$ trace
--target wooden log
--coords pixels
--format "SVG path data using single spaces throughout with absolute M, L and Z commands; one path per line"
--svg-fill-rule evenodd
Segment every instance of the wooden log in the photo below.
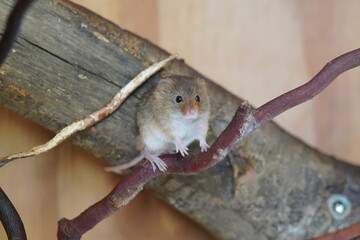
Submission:
M 360 169 L 323 154 L 313 149 L 287 133 L 273 123 L 268 123 L 239 143 L 225 161 L 203 173 L 195 176 L 168 176 L 156 179 L 147 186 L 173 206 L 197 221 L 208 229 L 217 239 L 306 239 L 350 225 L 360 220 L 359 208 L 360 200 Z M 26 117 L 55 132 L 72 122 L 83 117 L 104 105 L 115 93 L 139 72 L 151 64 L 166 57 L 167 53 L 143 39 L 120 28 L 100 17 L 70 2 L 59 0 L 48 1 L 38 0 L 28 12 L 12 52 L 0 70 L 0 103 Z M 134 107 L 140 96 L 157 82 L 160 77 L 159 73 L 132 95 L 117 112 L 97 125 L 73 137 L 73 142 L 111 164 L 128 161 L 135 155 L 134 140 L 136 132 L 134 121 Z M 209 91 L 212 103 L 211 126 L 212 138 L 218 135 L 229 122 L 241 100 L 232 95 L 217 85 L 209 81 Z M 327 205 L 328 198 L 334 194 L 343 194 L 351 201 L 352 207 L 351 214 L 342 220 L 334 220 Z M 201 76 L 180 60 L 165 68 L 162 74 L 180 74 L 194 76 Z M 5 19 L 14 3 L 9 0 L 0 0 L 0 25 L 4 25 Z

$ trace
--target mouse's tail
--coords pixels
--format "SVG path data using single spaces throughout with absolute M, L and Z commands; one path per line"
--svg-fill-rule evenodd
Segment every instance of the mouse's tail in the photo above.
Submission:
M 109 167 L 105 167 L 104 170 L 109 172 L 122 173 L 120 172 L 131 167 L 135 165 L 141 161 L 144 157 L 144 154 L 141 152 L 139 155 L 130 161 L 126 163 L 115 166 Z

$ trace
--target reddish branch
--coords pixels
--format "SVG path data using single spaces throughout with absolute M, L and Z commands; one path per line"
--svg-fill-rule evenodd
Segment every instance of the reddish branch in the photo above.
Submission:
M 27 239 L 25 230 L 22 222 L 20 217 L 15 208 L 11 202 L 8 198 L 4 191 L 0 188 L 0 220 L 3 225 L 7 235 L 8 239 L 26 240 Z
M 208 151 L 197 155 L 190 155 L 184 158 L 179 155 L 164 155 L 162 158 L 168 166 L 168 171 L 164 174 L 182 174 L 184 175 L 195 174 L 205 170 L 223 160 L 234 144 L 254 130 L 283 112 L 293 107 L 310 100 L 324 89 L 340 74 L 350 69 L 360 65 L 360 48 L 341 56 L 328 63 L 314 78 L 307 83 L 272 100 L 254 111 L 247 103 L 240 106 L 236 112 L 234 117 L 226 129 L 220 135 Z M 58 239 L 65 240 L 71 240 L 80 239 L 81 235 L 89 230 L 106 217 L 120 209 L 133 199 L 142 188 L 145 183 L 163 173 L 159 171 L 153 172 L 151 166 L 147 163 L 137 167 L 130 173 L 124 177 L 121 181 L 106 197 L 90 207 L 73 220 L 62 219 L 59 223 L 58 228 Z
M 227 154 L 235 143 L 263 124 L 285 111 L 306 101 L 311 99 L 318 94 L 324 89 L 340 74 L 350 69 L 360 65 L 360 48 L 341 56 L 328 63 L 311 81 L 293 90 L 286 93 L 254 110 L 246 103 L 239 107 L 232 121 L 207 152 L 196 155 L 190 155 L 184 158 L 178 155 L 171 155 L 161 156 L 168 166 L 168 170 L 165 174 L 182 174 L 186 175 L 198 173 L 220 162 Z M 106 197 L 89 208 L 73 220 L 68 220 L 64 219 L 59 222 L 58 235 L 58 239 L 79 239 L 82 235 L 93 227 L 103 219 L 123 207 L 137 195 L 142 189 L 145 183 L 163 173 L 159 171 L 154 172 L 149 164 L 145 164 L 136 168 L 126 176 L 122 180 Z M 18 32 L 20 24 L 26 10 L 34 0 L 19 0 L 13 9 L 8 19 L 5 31 L 0 43 L 0 65 L 2 64 L 11 48 Z M 9 239 L 26 239 L 26 234 L 21 220 L 16 210 L 4 192 L 0 188 L 0 219 L 3 224 Z M 360 222 L 344 229 L 312 240 L 345 240 L 353 238 L 360 235 Z
M 311 80 L 305 84 L 278 97 L 265 104 L 257 109 L 255 114 L 258 124 L 262 124 L 272 119 L 283 112 L 304 102 L 310 100 L 318 94 L 323 90 L 336 79 L 337 76 L 346 71 L 360 65 L 360 50 L 357 49 L 342 55 L 338 57 L 326 64 L 320 72 Z
M 324 235 L 316 238 L 310 239 L 311 240 L 350 240 L 360 236 L 360 222 L 358 223 L 352 225 L 352 226 L 339 230 L 339 231 L 327 234 Z
M 34 0 L 18 0 L 7 20 L 5 31 L 1 40 L 0 45 L 0 66 L 2 65 L 12 47 L 20 27 L 21 23 L 21 22 L 26 11 L 31 4 Z

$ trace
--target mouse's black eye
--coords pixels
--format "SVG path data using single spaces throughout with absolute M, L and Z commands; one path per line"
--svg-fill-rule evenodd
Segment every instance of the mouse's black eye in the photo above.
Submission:
M 183 100 L 181 96 L 177 96 L 176 98 L 176 102 L 179 103 L 183 101 Z
M 196 101 L 199 102 L 200 102 L 200 97 L 197 95 L 195 98 Z

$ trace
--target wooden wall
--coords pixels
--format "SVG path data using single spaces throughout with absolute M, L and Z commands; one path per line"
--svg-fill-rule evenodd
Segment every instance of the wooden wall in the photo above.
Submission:
M 343 53 L 360 47 L 360 3 L 356 0 L 326 0 L 311 1 L 281 0 L 268 1 L 264 0 L 229 0 L 225 1 L 211 0 L 74 0 L 125 28 L 142 36 L 171 52 L 180 54 L 189 64 L 233 93 L 246 99 L 257 107 L 274 97 L 309 80 L 328 61 Z M 110 191 L 120 177 L 103 172 L 101 162 L 67 142 L 56 149 L 41 156 L 12 163 L 1 169 L 0 184 L 11 198 L 22 216 L 26 226 L 29 239 L 55 239 L 56 221 L 62 217 L 72 218 Z M 330 87 L 312 101 L 283 114 L 275 120 L 287 130 L 312 145 L 326 152 L 360 165 L 360 68 L 344 74 Z M 166 206 L 146 191 L 136 198 L 128 207 L 108 219 L 84 236 L 84 239 L 125 239 L 186 239 L 209 239 L 208 235 L 195 224 Z M 48 140 L 53 134 L 41 128 L 6 109 L 0 108 L 0 155 L 27 149 Z M 4 239 L 4 232 L 0 228 L 0 239 Z

